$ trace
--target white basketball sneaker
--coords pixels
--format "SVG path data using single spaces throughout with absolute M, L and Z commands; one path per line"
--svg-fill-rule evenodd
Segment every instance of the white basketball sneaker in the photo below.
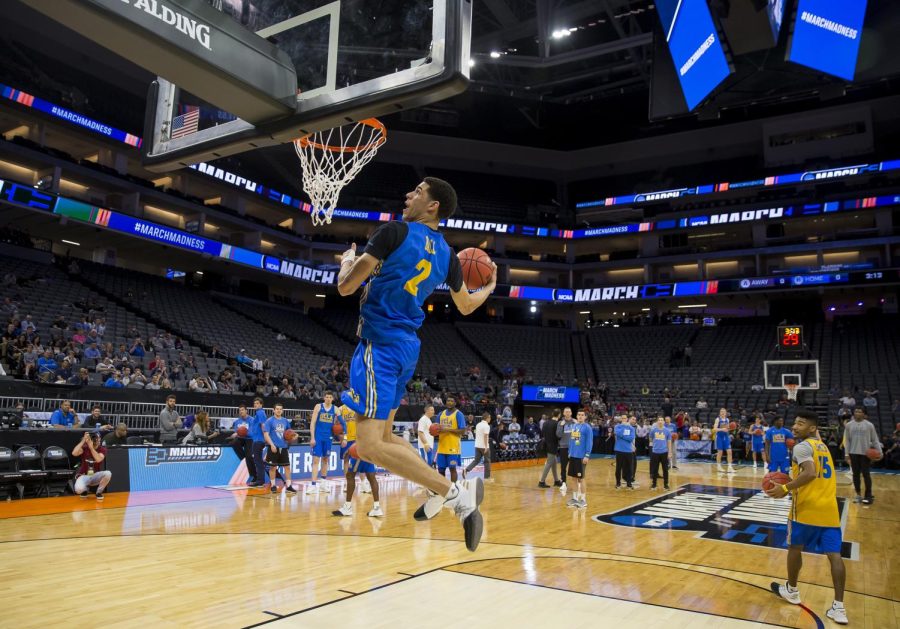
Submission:
M 831 619 L 836 623 L 841 624 L 850 624 L 846 612 L 846 610 L 842 603 L 834 602 L 831 608 L 826 612 L 826 616 Z

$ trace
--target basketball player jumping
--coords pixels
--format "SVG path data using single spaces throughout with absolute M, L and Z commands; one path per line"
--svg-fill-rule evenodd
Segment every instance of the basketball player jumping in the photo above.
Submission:
M 793 480 L 783 485 L 776 485 L 765 493 L 774 498 L 783 498 L 793 492 L 788 527 L 787 583 L 772 582 L 771 590 L 792 604 L 799 605 L 801 600 L 797 582 L 802 565 L 802 552 L 804 548 L 809 551 L 825 553 L 829 559 L 835 596 L 833 604 L 825 614 L 838 624 L 849 624 L 843 601 L 846 576 L 844 563 L 841 557 L 842 537 L 836 494 L 836 472 L 828 446 L 817 437 L 818 419 L 816 413 L 801 409 L 796 416 L 793 427 L 793 434 L 800 442 L 794 447 L 791 469 Z
M 463 524 L 467 549 L 475 551 L 483 531 L 483 520 L 478 508 L 483 498 L 483 480 L 479 478 L 452 483 L 432 469 L 406 441 L 392 434 L 393 421 L 409 379 L 413 376 L 420 352 L 420 342 L 416 334 L 424 319 L 422 304 L 441 282 L 448 284 L 453 302 L 463 315 L 470 314 L 483 304 L 496 287 L 496 265 L 492 265 L 491 280 L 482 290 L 469 294 L 458 258 L 437 229 L 440 220 L 450 217 L 456 209 L 456 193 L 448 182 L 427 176 L 406 198 L 402 221 L 394 221 L 381 226 L 370 239 L 363 253 L 357 258 L 355 244 L 343 254 L 337 288 L 342 296 L 351 295 L 368 279 L 361 300 L 358 334 L 360 341 L 351 362 L 350 389 L 342 394 L 342 401 L 357 412 L 357 452 L 364 459 L 425 487 L 434 494 L 414 513 L 417 520 L 434 518 L 444 506 L 452 510 Z

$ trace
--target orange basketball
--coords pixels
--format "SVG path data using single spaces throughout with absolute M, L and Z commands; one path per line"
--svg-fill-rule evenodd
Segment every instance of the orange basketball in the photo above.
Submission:
M 335 422 L 332 426 L 332 432 L 334 436 L 340 436 L 344 434 L 344 430 L 342 425 L 339 423 Z
M 248 436 L 249 431 L 247 426 L 246 425 L 242 425 L 237 428 L 236 432 L 238 436 L 243 438 Z
M 765 475 L 762 484 L 763 489 L 766 491 L 770 490 L 776 485 L 783 485 L 788 483 L 791 479 L 788 475 L 781 472 L 770 472 Z
M 442 426 L 434 422 L 429 428 L 429 432 L 431 436 L 436 437 L 440 434 L 442 430 Z
M 730 421 L 729 428 L 732 432 L 733 431 L 737 429 L 737 425 L 736 422 L 732 421 L 731 423 Z
M 795 440 L 791 438 L 787 438 L 786 440 L 786 444 L 788 448 L 793 448 L 795 444 Z
M 882 457 L 882 453 L 876 448 L 869 448 L 866 453 L 867 458 L 873 461 L 879 461 Z
M 471 247 L 459 252 L 458 257 L 461 265 L 464 283 L 468 289 L 478 289 L 483 287 L 490 281 L 492 274 L 492 262 L 487 253 L 480 249 Z
M 695 433 L 690 435 L 690 440 L 695 441 L 699 441 L 700 439 L 700 435 Z
M 297 440 L 297 435 L 295 431 L 291 429 L 286 429 L 283 436 L 285 441 L 290 444 Z
M 355 442 L 349 447 L 348 452 L 349 456 L 354 459 L 360 460 L 359 457 L 357 450 L 357 445 Z

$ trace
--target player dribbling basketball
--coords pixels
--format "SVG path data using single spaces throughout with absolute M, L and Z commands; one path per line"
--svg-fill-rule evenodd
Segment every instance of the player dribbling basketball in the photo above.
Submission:
M 406 198 L 402 221 L 393 221 L 378 228 L 369 241 L 364 252 L 357 258 L 355 244 L 342 255 L 337 291 L 344 296 L 352 294 L 366 281 L 361 299 L 359 335 L 360 340 L 351 362 L 350 389 L 342 394 L 342 402 L 357 412 L 357 449 L 362 458 L 424 487 L 434 493 L 413 515 L 417 520 L 432 519 L 444 507 L 452 509 L 463 525 L 467 549 L 474 552 L 480 541 L 484 526 L 479 506 L 483 498 L 483 482 L 481 478 L 452 483 L 427 465 L 409 443 L 392 433 L 393 419 L 404 395 L 406 383 L 414 374 L 420 351 L 420 342 L 416 333 L 424 321 L 423 303 L 441 282 L 448 284 L 453 302 L 463 315 L 470 314 L 483 304 L 496 287 L 496 265 L 492 264 L 491 280 L 478 292 L 468 293 L 459 260 L 438 230 L 440 220 L 449 218 L 457 207 L 456 193 L 446 181 L 427 176 Z
M 836 472 L 828 446 L 817 438 L 818 418 L 814 412 L 802 410 L 797 413 L 793 427 L 793 434 L 800 442 L 793 448 L 792 467 L 792 479 L 788 484 L 774 486 L 765 492 L 772 498 L 783 498 L 792 492 L 792 502 L 788 525 L 787 583 L 772 582 L 771 587 L 774 592 L 792 604 L 799 605 L 801 600 L 797 582 L 802 565 L 802 550 L 824 553 L 829 559 L 835 596 L 833 604 L 825 614 L 838 624 L 848 624 L 843 598 L 846 577 L 844 564 L 841 557 L 842 537 L 836 494 Z

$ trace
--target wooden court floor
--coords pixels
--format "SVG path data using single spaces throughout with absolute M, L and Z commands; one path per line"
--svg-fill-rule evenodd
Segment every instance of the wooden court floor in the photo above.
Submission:
M 769 582 L 784 579 L 786 551 L 762 543 L 740 543 L 669 527 L 634 527 L 600 521 L 594 517 L 613 514 L 665 495 L 649 491 L 646 461 L 639 464 L 638 482 L 635 492 L 614 491 L 611 461 L 602 458 L 591 462 L 587 510 L 568 509 L 559 491 L 536 488 L 539 467 L 495 472 L 495 482 L 485 486 L 485 538 L 476 553 L 466 552 L 460 526 L 448 511 L 428 523 L 416 523 L 411 514 L 424 498 L 414 486 L 396 478 L 382 480 L 382 504 L 387 516 L 380 520 L 364 516 L 372 497 L 356 498 L 356 515 L 342 519 L 330 515 L 342 499 L 337 493 L 289 498 L 257 491 L 212 488 L 108 495 L 104 503 L 67 497 L 0 503 L 0 590 L 6 595 L 0 625 L 5 627 L 44 627 L 57 625 L 106 627 L 246 627 L 261 624 L 306 627 L 835 627 L 824 615 L 832 599 L 827 561 L 819 555 L 805 555 L 800 584 L 804 607 L 789 606 L 768 591 Z M 856 559 L 847 559 L 847 595 L 844 597 L 852 627 L 900 628 L 900 475 L 875 475 L 876 502 L 872 506 L 846 505 L 845 539 L 854 542 Z M 734 477 L 720 477 L 706 464 L 683 465 L 672 477 L 672 492 L 694 494 L 726 487 L 726 498 L 708 498 L 713 507 L 727 499 L 728 492 L 758 487 L 762 474 L 745 468 Z M 853 492 L 846 484 L 838 489 L 848 497 Z

